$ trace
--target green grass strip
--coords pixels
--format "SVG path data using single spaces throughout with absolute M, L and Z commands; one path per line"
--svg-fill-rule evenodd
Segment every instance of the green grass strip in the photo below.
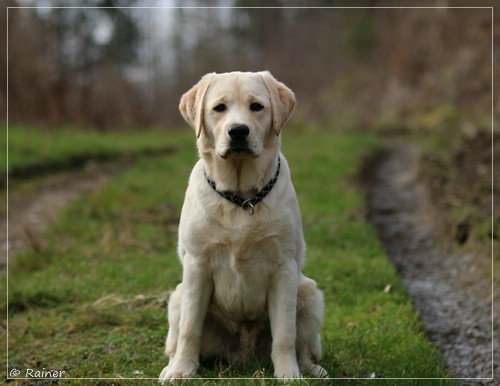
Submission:
M 8 129 L 4 128 L 4 134 L 0 138 L 0 158 L 6 160 L 8 147 L 9 162 L 2 162 L 0 168 L 0 175 L 5 176 L 8 171 L 11 176 L 30 176 L 42 173 L 71 169 L 83 166 L 87 160 L 107 160 L 126 155 L 157 152 L 172 150 L 167 147 L 165 136 L 166 132 L 159 129 L 150 130 L 115 130 L 103 133 L 92 130 L 73 129 L 69 128 L 57 129 L 51 129 L 11 125 Z

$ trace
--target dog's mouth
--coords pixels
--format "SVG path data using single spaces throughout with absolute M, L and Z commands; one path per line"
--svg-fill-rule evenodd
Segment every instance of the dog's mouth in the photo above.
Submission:
M 236 158 L 249 157 L 255 157 L 255 152 L 251 148 L 246 138 L 244 139 L 235 139 L 231 140 L 226 148 L 222 153 L 221 156 L 224 160 L 230 157 Z
M 237 158 L 250 157 L 254 157 L 256 156 L 254 152 L 247 146 L 236 145 L 232 145 L 220 156 L 224 159 L 231 158 L 229 157 Z

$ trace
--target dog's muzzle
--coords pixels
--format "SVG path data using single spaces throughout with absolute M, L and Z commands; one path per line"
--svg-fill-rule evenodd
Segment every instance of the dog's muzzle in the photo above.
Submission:
M 232 124 L 228 129 L 228 135 L 230 139 L 229 147 L 225 155 L 226 157 L 230 155 L 238 155 L 253 154 L 253 153 L 248 144 L 248 140 L 247 139 L 250 133 L 250 129 L 247 125 L 243 124 Z

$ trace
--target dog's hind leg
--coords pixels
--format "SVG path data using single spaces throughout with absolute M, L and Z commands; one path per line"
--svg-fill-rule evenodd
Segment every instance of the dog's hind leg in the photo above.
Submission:
M 314 364 L 314 360 L 320 360 L 322 354 L 320 336 L 319 332 L 324 319 L 324 311 L 323 294 L 317 287 L 316 282 L 302 275 L 298 290 L 297 307 L 297 338 L 296 347 L 299 367 L 302 373 L 306 373 L 314 377 L 324 378 L 328 376 L 327 371 L 321 366 Z

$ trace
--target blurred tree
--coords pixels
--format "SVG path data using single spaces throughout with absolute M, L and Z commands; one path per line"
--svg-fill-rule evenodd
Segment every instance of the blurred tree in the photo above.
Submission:
M 112 125 L 133 123 L 128 110 L 138 108 L 127 95 L 122 95 L 123 91 L 132 87 L 126 73 L 128 68 L 137 62 L 137 47 L 139 40 L 138 28 L 129 10 L 115 7 L 116 0 L 95 0 L 87 3 L 93 8 L 54 8 L 42 9 L 30 8 L 24 9 L 12 7 L 9 11 L 9 64 L 10 116 L 13 120 L 26 121 L 33 121 L 55 125 L 70 123 L 81 125 L 96 125 L 103 128 Z M 102 86 L 110 80 L 109 88 Z
M 104 60 L 113 61 L 119 64 L 127 64 L 136 63 L 137 59 L 137 46 L 139 42 L 139 30 L 135 20 L 133 19 L 131 9 L 119 8 L 116 0 L 101 0 L 98 5 L 103 12 L 103 16 L 108 17 L 111 22 L 111 35 L 107 44 L 102 44 L 101 47 L 103 49 L 102 56 Z M 135 1 L 130 1 L 127 3 L 129 7 L 133 7 L 138 3 Z M 93 35 L 96 40 L 97 36 Z
M 367 120 L 391 110 L 410 111 L 444 101 L 449 104 L 468 105 L 483 111 L 490 97 L 491 69 L 491 11 L 487 9 L 424 8 L 420 9 L 390 8 L 352 9 L 348 0 L 317 0 L 314 6 L 335 8 L 296 8 L 309 6 L 308 1 L 271 0 L 259 4 L 252 0 L 171 0 L 175 8 L 142 9 L 138 0 L 126 3 L 127 8 L 120 8 L 120 0 L 87 0 L 85 8 L 53 8 L 67 0 L 45 0 L 46 8 L 14 8 L 17 2 L 10 0 L 8 18 L 9 50 L 9 119 L 14 122 L 107 127 L 114 126 L 156 124 L 169 125 L 181 122 L 177 109 L 179 97 L 205 73 L 235 70 L 252 71 L 267 69 L 293 88 L 309 119 L 327 117 L 338 111 L 364 116 Z M 366 0 L 358 4 L 372 7 L 392 5 L 391 0 Z M 0 20 L 0 34 L 7 30 L 7 17 Z M 448 0 L 449 5 L 464 5 L 467 0 Z M 149 6 L 163 6 L 161 0 L 150 0 Z M 0 90 L 0 100 L 5 98 L 5 87 Z
M 351 50 L 350 50 L 353 56 L 358 59 L 366 59 L 375 45 L 376 32 L 374 28 L 374 21 L 375 17 L 374 12 L 375 10 L 371 8 L 366 8 L 361 11 L 358 19 L 354 22 L 352 27 L 348 34 L 348 40 Z
M 5 45 L 7 41 L 7 10 L 6 2 L 0 3 L 0 74 L 7 74 L 7 51 Z M 7 100 L 5 91 L 7 88 L 7 80 L 5 76 L 0 77 L 0 89 L 4 91 L 0 91 L 0 118 L 6 117 L 7 113 Z

